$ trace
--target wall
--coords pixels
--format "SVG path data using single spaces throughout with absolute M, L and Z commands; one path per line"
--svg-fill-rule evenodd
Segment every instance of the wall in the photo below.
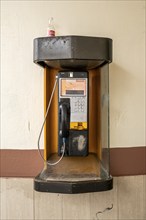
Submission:
M 1 149 L 36 149 L 38 135 L 43 119 L 43 69 L 33 63 L 33 38 L 41 36 L 45 36 L 49 18 L 53 16 L 55 21 L 56 35 L 84 35 L 91 36 L 108 37 L 113 39 L 113 62 L 110 66 L 110 131 L 111 147 L 126 147 L 145 146 L 145 25 L 145 1 L 21 1 L 3 1 L 1 3 L 1 111 Z M 38 219 L 91 219 L 95 220 L 100 219 L 146 219 L 145 204 L 145 189 L 146 181 L 145 176 L 131 176 L 114 178 L 114 190 L 107 192 L 96 193 L 77 195 L 69 195 L 38 193 L 33 191 L 33 180 L 24 178 L 1 178 L 1 220 L 11 219 Z M 112 203 L 114 206 L 112 210 L 96 216 L 97 212 L 111 206 Z
M 27 179 L 15 178 L 7 179 L 3 178 L 1 182 L 1 216 L 0 214 L 2 220 L 35 220 L 60 220 L 64 219 L 69 220 L 83 220 L 87 219 L 96 220 L 144 220 L 146 219 L 146 211 L 145 207 L 146 201 L 146 194 L 143 193 L 146 192 L 146 176 L 132 176 L 130 177 L 120 177 L 114 178 L 114 188 L 112 191 L 92 193 L 78 194 L 71 195 L 61 194 L 41 193 L 33 191 L 33 183 L 32 179 Z M 104 211 L 107 207 L 111 208 L 113 204 L 113 209 L 100 213 L 97 216 L 96 213 Z
M 1 53 L 2 57 L 1 62 L 1 120 L 2 132 L 1 147 L 5 149 L 36 149 L 36 145 L 38 136 L 43 119 L 43 69 L 33 63 L 33 39 L 40 36 L 45 36 L 49 18 L 53 16 L 55 21 L 56 35 L 84 35 L 109 37 L 113 39 L 113 62 L 110 66 L 110 131 L 111 147 L 118 147 L 145 146 L 145 1 L 2 1 L 1 6 Z

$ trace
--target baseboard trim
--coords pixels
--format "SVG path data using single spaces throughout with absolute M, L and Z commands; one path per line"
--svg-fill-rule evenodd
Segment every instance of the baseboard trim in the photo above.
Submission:
M 17 150 L 15 149 L 11 150 L 7 150 L 1 149 L 0 152 L 0 177 L 20 177 L 33 178 L 39 174 L 43 168 L 43 162 L 39 155 L 37 150 Z M 110 151 L 110 172 L 112 176 L 119 176 L 140 175 L 145 175 L 146 173 L 146 147 L 131 147 L 127 148 L 123 147 L 125 148 L 111 148 Z

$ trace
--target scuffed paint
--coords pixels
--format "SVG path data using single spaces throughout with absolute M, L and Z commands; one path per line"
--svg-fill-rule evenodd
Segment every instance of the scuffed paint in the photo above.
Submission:
M 83 135 L 79 135 L 78 137 L 73 138 L 73 143 L 76 142 L 77 142 L 78 150 L 79 151 L 81 151 L 85 148 L 86 144 L 86 139 Z

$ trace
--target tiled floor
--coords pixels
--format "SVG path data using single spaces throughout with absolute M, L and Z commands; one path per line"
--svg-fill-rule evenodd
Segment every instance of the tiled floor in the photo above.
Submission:
M 146 219 L 146 201 L 145 186 L 146 176 L 131 176 L 127 177 L 120 177 L 114 178 L 114 186 L 113 190 L 105 192 L 101 192 L 80 194 L 68 195 L 64 194 L 44 193 L 35 192 L 33 189 L 33 179 L 19 178 L 1 178 L 1 216 L 1 220 L 18 220 L 16 219 L 25 220 L 47 220 L 68 219 L 72 220 L 77 219 L 85 219 L 100 220 L 104 219 L 121 220 L 125 219 L 126 220 L 142 220 Z M 113 205 L 113 208 L 105 211 L 106 208 L 111 208 Z

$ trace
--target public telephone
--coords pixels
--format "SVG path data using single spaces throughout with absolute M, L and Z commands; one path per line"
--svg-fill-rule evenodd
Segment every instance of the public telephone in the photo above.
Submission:
M 63 137 L 66 141 L 65 147 L 65 151 L 64 156 L 86 156 L 88 153 L 88 125 L 89 127 L 88 118 L 88 72 L 67 71 L 63 71 L 58 73 L 59 82 L 58 85 L 58 122 L 58 153 L 60 156 L 63 152 L 62 145 L 63 147 Z

